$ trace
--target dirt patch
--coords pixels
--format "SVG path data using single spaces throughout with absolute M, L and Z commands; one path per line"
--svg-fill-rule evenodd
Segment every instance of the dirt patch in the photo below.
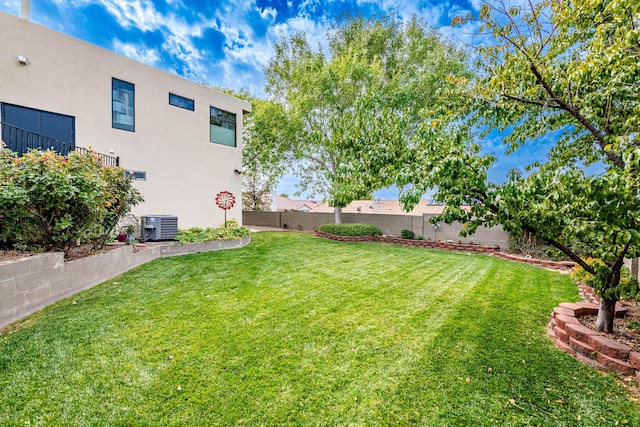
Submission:
M 4 251 L 0 251 L 0 262 L 10 261 L 31 256 L 36 255 L 37 255 L 37 253 L 25 251 L 6 251 L 2 250 Z
M 93 244 L 86 244 L 71 248 L 64 261 L 69 261 L 95 255 L 96 254 L 105 252 L 120 247 L 116 245 L 112 246 L 108 245 L 105 248 L 96 250 L 93 248 Z M 37 252 L 6 250 L 2 250 L 0 253 L 0 262 L 15 260 L 40 254 Z
M 626 317 L 615 318 L 614 323 L 614 331 L 610 334 L 599 332 L 599 334 L 607 337 L 615 341 L 628 346 L 632 348 L 633 351 L 640 353 L 640 336 L 636 337 L 626 331 L 625 325 L 632 320 L 640 321 L 640 302 L 634 301 L 626 301 L 621 303 L 620 304 L 628 310 Z M 578 317 L 578 320 L 585 326 L 593 330 L 595 330 L 596 315 Z

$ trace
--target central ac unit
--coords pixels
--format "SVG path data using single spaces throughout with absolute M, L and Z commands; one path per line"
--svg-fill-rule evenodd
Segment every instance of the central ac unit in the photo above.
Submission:
M 142 234 L 143 240 L 150 241 L 174 240 L 177 234 L 178 228 L 178 217 L 169 215 L 149 215 L 143 217 L 143 227 Z

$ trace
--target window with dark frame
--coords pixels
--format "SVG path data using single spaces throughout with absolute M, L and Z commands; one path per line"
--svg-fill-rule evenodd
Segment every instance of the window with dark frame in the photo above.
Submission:
M 169 104 L 177 107 L 193 111 L 195 110 L 195 104 L 194 100 L 178 95 L 169 92 Z
M 210 107 L 210 142 L 232 147 L 236 147 L 236 115 L 232 113 L 214 107 Z
M 135 130 L 135 85 L 112 77 L 112 127 L 118 129 L 134 132 Z
M 125 174 L 129 176 L 134 180 L 141 180 L 146 181 L 146 171 L 127 170 L 126 172 L 125 170 Z

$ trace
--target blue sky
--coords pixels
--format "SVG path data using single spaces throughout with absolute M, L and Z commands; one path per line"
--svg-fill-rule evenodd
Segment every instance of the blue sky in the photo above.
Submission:
M 449 25 L 453 17 L 471 12 L 477 14 L 481 0 L 422 0 L 414 1 L 392 0 L 243 0 L 239 1 L 227 0 L 210 1 L 200 0 L 31 0 L 30 19 L 34 22 L 194 81 L 237 90 L 244 89 L 257 96 L 263 95 L 263 70 L 273 52 L 273 45 L 282 36 L 304 30 L 312 45 L 325 44 L 326 32 L 335 18 L 347 12 L 370 16 L 396 12 L 402 19 L 416 15 L 441 31 L 448 38 L 467 44 L 476 42 L 477 24 L 473 23 L 453 28 Z M 500 156 L 500 162 L 492 171 L 492 179 L 501 181 L 509 168 L 521 165 L 547 152 L 544 144 L 536 144 L 504 159 L 500 138 L 493 137 L 486 141 L 486 150 Z M 21 0 L 0 0 L 0 11 L 20 15 Z M 295 179 L 289 176 L 280 183 L 278 193 L 295 194 Z M 398 193 L 395 188 L 376 192 L 378 198 L 395 199 Z

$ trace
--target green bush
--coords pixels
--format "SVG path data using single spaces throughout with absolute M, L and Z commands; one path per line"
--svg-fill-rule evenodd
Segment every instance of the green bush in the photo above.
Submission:
M 401 231 L 401 237 L 404 239 L 414 239 L 414 233 L 412 230 L 404 229 L 402 230 Z
M 329 234 L 341 236 L 362 236 L 381 235 L 382 233 L 380 229 L 370 224 L 358 223 L 352 223 L 348 224 L 324 224 L 319 227 L 319 231 Z
M 243 226 L 239 226 L 236 220 L 228 220 L 226 224 L 216 228 L 210 228 L 204 229 L 197 227 L 184 230 L 179 230 L 175 239 L 181 244 L 204 242 L 220 240 L 232 240 L 242 238 L 249 235 L 249 229 Z
M 6 249 L 20 249 L 34 251 L 46 251 L 59 250 L 66 253 L 76 243 L 92 243 L 98 247 L 108 239 L 119 219 L 130 211 L 131 207 L 142 200 L 138 191 L 133 188 L 130 177 L 126 175 L 124 169 L 117 167 L 103 167 L 96 153 L 72 153 L 65 157 L 51 151 L 33 150 L 21 157 L 16 157 L 7 149 L 0 149 L 0 247 Z
M 618 299 L 630 299 L 637 300 L 640 295 L 640 286 L 637 280 L 631 277 L 628 267 L 622 267 L 621 272 L 621 276 L 619 284 L 613 289 L 608 289 L 606 292 L 610 298 L 615 296 Z M 582 283 L 592 287 L 600 296 L 601 292 L 600 287 L 597 277 L 584 270 L 581 266 L 577 265 L 571 273 L 571 278 L 578 283 Z M 599 259 L 589 258 L 585 261 L 597 271 L 601 270 L 605 267 L 605 263 Z

